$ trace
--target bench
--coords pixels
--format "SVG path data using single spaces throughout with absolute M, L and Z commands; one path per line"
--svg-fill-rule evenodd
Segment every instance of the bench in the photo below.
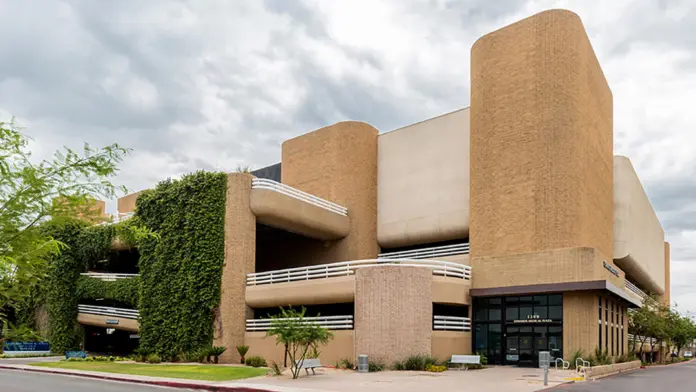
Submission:
M 296 366 L 301 369 L 304 369 L 307 374 L 308 376 L 309 374 L 308 369 L 311 369 L 313 374 L 315 375 L 316 374 L 314 369 L 317 368 L 322 367 L 318 358 L 315 358 L 311 359 L 305 359 L 301 362 L 302 361 L 296 361 Z
M 461 365 L 464 365 L 465 370 L 468 370 L 468 365 L 481 365 L 481 357 L 478 355 L 452 355 L 450 363 L 455 364 L 459 364 L 461 369 Z

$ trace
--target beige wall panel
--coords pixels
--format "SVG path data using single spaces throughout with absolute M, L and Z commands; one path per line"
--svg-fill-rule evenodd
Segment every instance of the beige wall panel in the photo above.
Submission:
M 621 276 L 617 277 L 604 268 L 604 261 L 613 266 L 612 261 L 603 258 L 597 250 L 592 248 L 568 248 L 496 257 L 485 257 L 477 258 L 472 266 L 472 289 L 485 288 L 542 284 L 606 280 L 620 288 L 624 288 L 624 275 L 622 271 L 614 266 Z
M 464 254 L 460 255 L 448 256 L 441 257 L 437 257 L 437 260 L 447 261 L 465 265 L 471 266 L 469 260 L 469 254 Z
M 468 237 L 469 207 L 469 109 L 466 108 L 405 127 L 379 136 L 378 173 L 378 239 L 381 247 L 397 247 L 462 238 Z
M 614 252 L 613 257 L 616 263 L 629 275 L 629 280 L 645 290 L 663 294 L 665 290 L 665 265 L 664 232 L 653 208 L 629 159 L 622 156 L 615 156 L 614 161 Z
M 136 201 L 138 197 L 142 192 L 135 192 L 120 198 L 117 201 L 117 209 L 119 213 L 123 213 L 134 212 L 136 205 Z
M 472 353 L 472 336 L 471 332 L 439 331 L 432 331 L 432 356 L 441 361 L 450 359 L 452 355 L 464 355 Z
M 471 299 L 469 291 L 471 287 L 471 281 L 457 278 L 438 276 L 432 275 L 432 303 L 458 304 L 467 305 L 471 303 Z
M 343 358 L 349 358 L 355 360 L 356 356 L 354 353 L 354 331 L 350 330 L 337 330 L 331 331 L 335 337 L 327 344 L 319 347 L 320 354 L 319 358 L 323 366 L 332 366 L 334 362 L 338 361 Z M 270 366 L 270 361 L 275 361 L 282 366 L 284 358 L 284 347 L 281 345 L 277 345 L 275 337 L 267 337 L 265 332 L 246 332 L 245 344 L 250 347 L 246 357 L 259 355 L 264 357 Z
M 608 259 L 613 255 L 613 144 L 612 95 L 578 15 L 564 10 L 551 10 L 533 16 L 481 37 L 473 46 L 471 51 L 470 232 L 472 258 L 484 256 L 499 256 L 561 248 L 578 247 L 594 247 Z
M 413 354 L 431 354 L 432 320 L 432 272 L 427 269 L 415 267 L 382 266 L 359 269 L 356 273 L 355 324 L 356 355 L 365 354 L 374 357 L 379 357 L 389 364 Z
M 222 273 L 220 311 L 215 323 L 214 340 L 214 345 L 227 347 L 227 351 L 220 357 L 222 362 L 238 362 L 241 358 L 234 347 L 244 344 L 246 324 L 246 320 L 252 314 L 245 301 L 246 274 L 254 272 L 256 239 L 256 218 L 250 207 L 251 183 L 253 176 L 243 173 L 228 174 L 227 181 L 227 186 L 225 220 L 225 259 Z
M 377 240 L 377 129 L 365 123 L 349 121 L 335 124 L 286 141 L 282 144 L 282 160 L 281 175 L 283 183 L 327 200 L 334 202 L 347 208 L 351 226 L 349 235 L 345 239 L 324 243 L 316 243 L 304 250 L 307 259 L 314 264 L 353 260 L 376 258 L 379 251 Z
M 294 305 L 304 305 L 327 304 L 353 302 L 355 294 L 355 276 L 344 276 L 322 279 L 318 279 L 284 283 L 269 284 L 254 286 L 247 286 L 246 291 L 246 301 L 248 305 L 255 308 Z
M 284 194 L 266 189 L 251 189 L 251 208 L 260 223 L 316 239 L 325 240 L 334 240 L 343 238 L 349 234 L 350 226 L 349 218 Z
M 583 350 L 585 360 L 590 355 L 598 344 L 599 337 L 598 324 L 598 297 L 596 293 L 590 292 L 567 292 L 563 294 L 563 354 L 565 359 L 568 360 L 572 358 L 575 351 L 580 349 Z
M 82 313 L 78 313 L 77 321 L 81 324 L 99 327 L 118 329 L 133 332 L 139 332 L 139 325 L 137 320 L 116 317 L 97 315 Z M 107 320 L 118 320 L 118 324 L 115 325 L 111 324 L 107 324 Z
M 662 294 L 662 299 L 663 303 L 670 305 L 671 303 L 671 261 L 670 246 L 669 242 L 665 242 L 664 245 L 665 274 L 665 291 L 663 295 Z

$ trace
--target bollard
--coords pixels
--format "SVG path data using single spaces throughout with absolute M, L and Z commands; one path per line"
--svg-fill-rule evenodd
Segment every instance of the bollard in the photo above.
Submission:
M 366 355 L 359 355 L 358 358 L 358 372 L 363 373 L 365 373 L 369 371 L 369 365 L 368 356 Z
M 544 367 L 544 386 L 548 386 L 548 373 L 549 369 L 548 367 Z

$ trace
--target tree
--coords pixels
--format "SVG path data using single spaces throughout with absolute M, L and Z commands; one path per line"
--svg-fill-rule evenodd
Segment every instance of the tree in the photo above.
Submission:
M 300 311 L 290 308 L 286 310 L 281 306 L 279 315 L 271 316 L 271 327 L 267 332 L 267 336 L 276 336 L 276 344 L 281 344 L 287 347 L 287 355 L 289 356 L 292 375 L 294 379 L 298 378 L 301 368 L 310 348 L 322 344 L 326 344 L 334 335 L 325 328 L 312 321 L 305 319 L 305 313 L 306 309 L 303 306 Z
M 40 224 L 50 218 L 58 220 L 70 217 L 89 218 L 95 216 L 94 197 L 113 198 L 119 189 L 108 180 L 117 173 L 117 165 L 129 151 L 115 144 L 95 149 L 86 144 L 80 154 L 66 147 L 54 153 L 51 159 L 40 161 L 32 160 L 28 147 L 28 139 L 13 122 L 0 122 L 0 323 L 6 320 L 6 312 L 20 303 L 27 297 L 45 272 L 48 259 L 60 253 L 66 247 L 63 243 L 47 235 L 39 229 Z

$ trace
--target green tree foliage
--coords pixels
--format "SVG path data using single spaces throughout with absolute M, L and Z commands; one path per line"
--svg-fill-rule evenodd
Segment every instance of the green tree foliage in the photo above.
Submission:
M 211 345 L 216 310 L 219 304 L 222 267 L 224 260 L 224 224 L 227 176 L 223 173 L 196 172 L 177 181 L 169 180 L 159 183 L 155 189 L 143 192 L 137 200 L 136 215 L 145 226 L 157 233 L 158 239 L 147 238 L 139 243 L 141 284 L 140 299 L 140 344 L 143 349 L 162 354 L 193 352 Z
M 65 248 L 65 243 L 41 230 L 37 227 L 49 218 L 61 219 L 79 214 L 85 217 L 93 213 L 90 202 L 92 197 L 112 198 L 118 189 L 108 180 L 117 173 L 117 165 L 129 151 L 114 144 L 97 150 L 86 145 L 81 153 L 65 148 L 55 153 L 51 159 L 40 161 L 32 160 L 28 147 L 28 140 L 13 123 L 0 122 L 0 322 L 4 321 L 8 310 L 15 307 L 28 297 L 37 283 L 45 275 L 48 259 L 61 253 Z
M 104 281 L 86 276 L 80 276 L 76 286 L 76 293 L 78 300 L 88 300 L 105 299 L 119 302 L 128 307 L 134 308 L 138 308 L 140 279 L 139 277 L 133 277 L 125 279 L 118 279 L 114 281 Z
M 307 357 L 310 347 L 315 347 L 320 344 L 326 344 L 334 336 L 331 332 L 315 323 L 309 322 L 305 319 L 305 307 L 298 311 L 292 308 L 286 309 L 282 308 L 280 314 L 271 317 L 271 327 L 267 332 L 267 336 L 276 336 L 276 344 L 281 344 L 287 348 L 287 353 L 290 360 L 291 371 L 294 379 L 298 377 L 302 364 Z

